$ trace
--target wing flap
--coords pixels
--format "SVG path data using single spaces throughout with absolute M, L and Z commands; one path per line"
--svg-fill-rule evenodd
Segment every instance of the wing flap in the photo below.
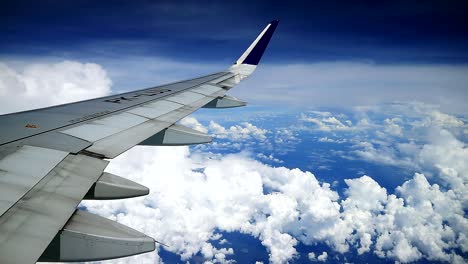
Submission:
M 205 95 L 212 95 L 221 91 L 225 92 L 224 89 L 218 86 L 208 84 L 204 84 L 199 87 L 195 88 L 190 91 L 198 93 Z
M 173 146 L 190 145 L 197 144 L 210 143 L 213 138 L 199 131 L 186 127 L 178 125 L 173 125 L 168 128 L 147 139 L 138 145 L 153 146 Z
M 62 230 L 54 239 L 50 245 L 41 257 L 39 261 L 60 261 L 71 262 L 92 261 L 110 259 L 139 254 L 146 252 L 154 251 L 155 247 L 155 240 L 149 237 L 144 234 L 111 220 L 83 211 L 77 210 Z
M 11 208 L 0 217 L 0 263 L 4 264 L 17 263 L 34 263 L 61 229 L 74 212 L 77 206 L 92 185 L 99 177 L 109 162 L 83 155 L 68 155 Z
M 0 215 L 2 215 L 11 207 L 55 167 L 69 154 L 67 152 L 25 145 L 21 147 L 16 151 L 0 160 Z
M 66 134 L 76 137 L 92 142 L 94 142 L 109 136 L 120 132 L 142 123 L 148 120 L 147 118 L 129 113 L 123 113 L 114 115 L 100 119 L 95 120 L 91 122 L 73 127 L 62 131 L 60 132 Z
M 47 133 L 34 136 L 29 138 L 24 141 L 25 145 L 27 145 L 45 148 L 59 150 L 75 154 L 86 148 L 92 144 L 90 142 L 73 136 L 61 133 L 57 131 Z
M 204 95 L 196 93 L 189 91 L 185 91 L 187 92 L 184 92 L 165 98 L 165 100 L 170 101 L 181 104 L 186 105 L 192 104 L 193 103 L 205 97 L 204 96 Z
M 170 126 L 171 124 L 155 120 L 150 120 L 148 121 L 133 127 L 107 137 L 95 142 L 93 145 L 86 149 L 87 151 L 101 155 L 107 158 L 114 158 L 127 150 L 148 138 L 157 133 Z

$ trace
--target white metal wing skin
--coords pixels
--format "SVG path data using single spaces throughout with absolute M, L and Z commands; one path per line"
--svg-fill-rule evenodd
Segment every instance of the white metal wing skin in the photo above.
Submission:
M 185 145 L 211 142 L 212 138 L 196 130 L 176 125 L 179 120 L 200 108 L 224 108 L 244 106 L 245 102 L 227 95 L 228 91 L 255 70 L 278 24 L 277 20 L 270 22 L 234 65 L 224 71 L 197 78 L 136 91 L 68 104 L 0 116 L 0 263 L 33 263 L 37 261 L 56 261 L 65 262 L 102 260 L 129 256 L 155 250 L 155 240 L 137 231 L 113 221 L 76 209 L 82 199 L 95 199 L 99 200 L 130 198 L 149 194 L 149 188 L 104 171 L 110 160 L 136 145 Z

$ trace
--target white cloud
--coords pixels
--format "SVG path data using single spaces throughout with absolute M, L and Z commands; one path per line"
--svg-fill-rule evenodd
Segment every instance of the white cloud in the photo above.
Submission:
M 443 127 L 459 127 L 464 125 L 464 122 L 453 116 L 437 111 L 436 112 L 435 110 L 430 113 L 431 119 L 429 120 L 436 124 Z
M 208 134 L 214 137 L 214 139 L 212 143 L 208 145 L 200 145 L 196 146 L 196 151 L 241 151 L 246 149 L 249 151 L 255 151 L 259 154 L 258 158 L 265 160 L 269 160 L 274 162 L 281 163 L 282 161 L 271 155 L 265 155 L 259 151 L 272 152 L 277 148 L 282 150 L 277 154 L 282 154 L 291 149 L 298 140 L 295 136 L 293 132 L 286 129 L 280 129 L 273 134 L 270 130 L 258 127 L 248 122 L 243 122 L 239 124 L 228 126 L 224 126 L 214 121 L 210 121 L 206 126 L 193 117 L 186 117 L 180 121 L 180 124 L 184 125 Z
M 399 123 L 403 122 L 402 121 L 400 118 L 396 117 L 392 118 L 387 118 L 384 120 L 385 126 L 385 132 L 393 136 L 401 136 L 402 134 L 402 127 L 400 127 Z
M 323 252 L 322 254 L 317 257 L 317 260 L 323 262 L 327 261 L 328 256 L 327 252 Z
M 255 156 L 261 160 L 265 161 L 269 161 L 277 163 L 283 163 L 283 161 L 277 158 L 275 158 L 273 154 L 268 155 L 262 154 L 264 153 L 260 153 Z
M 407 181 L 397 189 L 399 197 L 393 194 L 387 195 L 386 190 L 369 177 L 365 176 L 360 178 L 346 181 L 348 187 L 347 198 L 342 204 L 344 209 L 342 217 L 345 226 L 351 226 L 355 233 L 348 236 L 347 240 L 354 244 L 359 240 L 358 253 L 368 252 L 374 243 L 371 238 L 375 238 L 375 253 L 381 257 L 390 257 L 402 262 L 408 262 L 418 260 L 422 257 L 432 260 L 447 261 L 456 256 L 450 252 L 452 247 L 463 249 L 467 244 L 459 239 L 464 239 L 468 226 L 468 222 L 464 217 L 461 199 L 457 198 L 452 191 L 441 191 L 436 184 L 430 185 L 424 175 L 416 174 L 413 179 Z
M 405 157 L 400 157 L 398 152 L 391 146 L 376 144 L 368 141 L 364 141 L 367 139 L 359 139 L 354 142 L 353 149 L 357 149 L 348 152 L 354 156 L 347 154 L 343 157 L 354 159 L 356 158 L 378 163 L 397 166 L 408 167 L 413 168 L 415 164 L 411 158 Z
M 199 122 L 196 118 L 188 116 L 179 121 L 180 124 L 194 129 L 204 133 L 208 133 L 208 129 Z
M 441 112 L 435 106 L 417 102 L 405 103 L 399 103 L 368 107 L 358 107 L 353 114 L 355 118 L 359 120 L 356 124 L 345 129 L 318 126 L 318 130 L 326 134 L 318 138 L 318 142 L 333 143 L 350 143 L 352 149 L 346 152 L 342 151 L 335 153 L 349 159 L 361 159 L 377 163 L 403 167 L 416 170 L 422 170 L 430 177 L 435 166 L 442 174 L 449 175 L 454 172 L 450 167 L 439 163 L 452 163 L 456 159 L 458 163 L 465 157 L 466 147 L 462 141 L 456 139 L 457 134 L 462 139 L 467 126 L 461 118 Z M 308 112 L 316 116 L 312 118 L 337 117 L 341 115 L 329 112 Z M 458 164 L 458 175 L 467 169 Z M 308 132 L 308 126 L 299 128 Z M 304 115 L 299 119 L 304 121 Z M 445 182 L 449 182 L 448 177 Z
M 83 63 L 72 61 L 65 61 L 56 63 L 38 63 L 25 66 L 20 69 L 16 69 L 4 63 L 0 63 L 0 95 L 1 113 L 31 109 L 103 96 L 109 94 L 112 83 L 104 69 L 99 65 L 92 63 Z
M 95 202 L 87 201 L 83 203 L 89 210 L 115 219 L 145 232 L 170 245 L 170 250 L 180 254 L 184 259 L 200 252 L 208 259 L 214 256 L 202 248 L 210 248 L 208 240 L 213 237 L 216 229 L 228 231 L 237 231 L 250 234 L 261 239 L 270 252 L 270 260 L 275 263 L 282 263 L 292 258 L 296 253 L 295 247 L 297 240 L 287 232 L 284 225 L 295 220 L 297 213 L 295 197 L 310 196 L 309 191 L 314 192 L 313 196 L 325 201 L 327 196 L 337 197 L 326 185 L 322 188 L 312 174 L 284 168 L 273 168 L 240 155 L 228 155 L 219 160 L 204 159 L 200 156 L 188 156 L 188 148 L 144 148 L 140 147 L 131 150 L 111 162 L 109 171 L 143 183 L 151 189 L 151 194 L 143 199 L 134 199 L 123 201 Z M 263 183 L 279 193 L 263 194 Z M 312 206 L 320 214 L 320 204 Z M 203 173 L 192 169 L 203 167 Z M 142 164 L 142 168 L 138 168 L 136 164 Z M 288 183 L 290 177 L 295 180 Z M 308 191 L 302 190 L 305 185 Z
M 271 145 L 267 140 L 267 136 L 270 132 L 269 130 L 260 128 L 248 122 L 243 122 L 238 125 L 233 125 L 229 127 L 225 127 L 218 123 L 213 121 L 210 121 L 208 126 L 205 126 L 199 122 L 195 117 L 186 117 L 179 122 L 181 124 L 208 134 L 212 135 L 215 139 L 229 139 L 229 142 L 219 142 L 216 140 L 209 146 L 213 149 L 218 147 L 223 148 L 230 147 L 239 150 L 243 147 L 249 146 L 253 144 Z M 199 148 L 204 149 L 203 144 Z
M 439 175 L 448 186 L 456 191 L 465 193 L 465 197 L 468 197 L 468 162 L 468 148 L 466 144 L 457 139 L 448 131 L 444 129 L 439 130 L 434 130 L 429 134 L 428 139 L 430 143 L 424 145 L 420 151 L 416 156 L 418 162 L 426 168 L 434 168 L 438 170 Z
M 305 114 L 301 114 L 300 120 L 305 122 L 314 124 L 316 129 L 322 131 L 343 131 L 350 130 L 354 129 L 350 120 L 341 121 L 334 116 L 333 116 L 328 112 L 319 112 L 315 111 L 311 112 L 317 116 L 315 117 L 308 116 Z
M 335 143 L 339 144 L 347 142 L 347 140 L 345 139 L 334 139 L 327 137 L 321 137 L 317 140 L 320 142 L 331 143 Z
M 318 256 L 316 258 L 316 254 L 314 252 L 310 252 L 308 255 L 309 260 L 312 262 L 326 262 L 328 257 L 328 253 L 327 252 L 323 252 Z
M 215 137 L 223 139 L 228 138 L 231 140 L 236 141 L 253 139 L 257 140 L 262 141 L 266 140 L 266 135 L 269 131 L 265 129 L 258 128 L 258 127 L 248 122 L 244 122 L 239 125 L 234 125 L 226 128 L 217 123 L 213 121 L 210 121 L 209 126 L 209 130 L 214 133 Z
M 428 176 L 416 173 L 414 177 L 397 188 L 397 194 L 387 195 L 387 191 L 366 175 L 358 179 L 349 179 L 344 181 L 348 186 L 347 197 L 341 204 L 343 208 L 341 228 L 331 229 L 332 234 L 336 234 L 335 230 L 341 230 L 337 235 L 346 234 L 342 239 L 335 239 L 335 248 L 342 252 L 347 250 L 343 241 L 348 241 L 357 248 L 358 255 L 371 251 L 374 244 L 377 256 L 392 258 L 401 262 L 410 262 L 425 258 L 430 260 L 449 261 L 455 262 L 461 258 L 449 250 L 454 245 L 463 252 L 467 252 L 467 239 L 465 234 L 468 230 L 468 222 L 464 216 L 468 202 L 468 168 L 466 164 L 468 157 L 468 149 L 465 143 L 454 136 L 465 128 L 465 123 L 459 118 L 439 111 L 435 106 L 420 103 L 396 104 L 360 109 L 357 115 L 367 122 L 360 132 L 351 135 L 352 151 L 339 153 L 344 157 L 353 158 L 350 153 L 356 157 L 374 162 L 404 167 L 426 172 Z M 427 177 L 441 184 L 430 184 Z M 329 141 L 327 137 L 322 137 L 323 141 Z M 335 116 L 329 113 L 321 116 Z M 393 137 L 399 137 L 398 142 Z M 376 140 L 374 135 L 381 138 Z

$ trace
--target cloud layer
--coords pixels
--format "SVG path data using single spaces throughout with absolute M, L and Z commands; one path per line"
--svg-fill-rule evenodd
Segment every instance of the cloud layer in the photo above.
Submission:
M 280 65 L 263 65 L 257 69 L 256 73 L 250 77 L 248 82 L 241 83 L 232 93 L 238 97 L 249 101 L 265 103 L 285 104 L 289 106 L 316 107 L 349 107 L 361 105 L 374 105 L 396 101 L 420 101 L 440 105 L 444 111 L 468 113 L 468 109 L 465 103 L 468 99 L 465 85 L 468 80 L 468 67 L 464 65 L 455 66 L 443 65 L 382 65 L 369 62 L 325 62 L 319 63 Z M 251 92 L 254 87 L 256 92 Z
M 171 245 L 170 250 L 181 255 L 182 259 L 188 259 L 196 254 L 202 254 L 206 261 L 225 262 L 235 253 L 232 248 L 216 248 L 211 241 L 223 239 L 220 231 L 246 233 L 258 238 L 267 249 L 272 263 L 283 263 L 295 259 L 298 255 L 296 247 L 300 242 L 309 245 L 324 243 L 338 253 L 354 252 L 358 254 L 371 253 L 381 257 L 403 262 L 410 262 L 425 259 L 436 261 L 464 262 L 459 252 L 466 253 L 468 249 L 468 222 L 464 215 L 467 202 L 466 186 L 468 171 L 465 165 L 468 155 L 467 146 L 455 137 L 454 133 L 464 126 L 464 122 L 457 118 L 437 111 L 427 105 L 411 104 L 404 109 L 410 109 L 414 116 L 411 121 L 384 116 L 380 121 L 360 113 L 361 119 L 357 122 L 345 122 L 350 119 L 343 114 L 335 115 L 329 112 L 312 112 L 314 122 L 302 114 L 299 121 L 313 124 L 315 129 L 328 133 L 337 132 L 346 133 L 353 131 L 369 136 L 368 131 L 378 128 L 389 141 L 386 149 L 381 149 L 383 142 L 376 134 L 366 146 L 359 137 L 349 139 L 364 155 L 354 152 L 348 154 L 375 162 L 400 164 L 384 151 L 395 148 L 406 149 L 403 159 L 412 162 L 414 171 L 428 171 L 429 177 L 419 172 L 396 188 L 396 193 L 390 193 L 370 176 L 344 180 L 347 187 L 342 198 L 327 182 L 319 182 L 311 172 L 266 165 L 243 153 L 226 155 L 206 155 L 197 151 L 191 153 L 188 148 L 135 148 L 112 162 L 109 168 L 111 172 L 123 174 L 150 187 L 152 193 L 141 201 L 134 200 L 111 202 L 84 202 L 85 206 L 90 210 L 135 226 Z M 227 129 L 217 123 L 213 132 L 218 131 L 221 138 L 229 131 L 237 131 L 232 140 L 239 142 L 246 138 L 244 129 Z M 391 143 L 394 137 L 405 137 L 411 134 L 413 142 L 425 142 L 415 148 Z M 330 120 L 331 115 L 349 128 L 344 130 L 339 126 L 324 127 L 315 121 Z M 329 254 L 311 251 L 308 258 L 314 261 L 326 261 Z M 182 122 L 205 131 L 210 131 L 195 119 L 191 118 Z M 262 130 L 249 123 L 249 135 Z M 382 159 L 370 158 L 374 155 L 384 155 Z M 424 109 L 415 114 L 414 107 Z M 134 212 L 146 212 L 138 221 L 139 213 Z M 263 135 L 272 136 L 267 130 Z M 374 152 L 368 153 L 371 145 Z M 430 179 L 441 184 L 430 183 Z M 413 134 L 422 135 L 416 139 Z M 379 108 L 371 108 L 374 113 Z M 402 108 L 398 103 L 395 108 Z
M 312 173 L 294 169 L 270 167 L 242 154 L 227 155 L 214 159 L 190 153 L 187 147 L 171 148 L 153 148 L 137 147 L 112 162 L 108 170 L 148 186 L 152 193 L 145 198 L 117 201 L 82 203 L 91 211 L 115 219 L 145 232 L 170 245 L 169 250 L 181 255 L 182 259 L 188 259 L 200 252 L 206 260 L 222 262 L 235 252 L 229 248 L 215 248 L 210 241 L 220 239 L 219 231 L 246 233 L 258 238 L 269 252 L 271 263 L 282 263 L 292 260 L 297 254 L 295 247 L 299 242 L 310 245 L 319 242 L 327 243 L 332 249 L 342 253 L 356 250 L 359 255 L 370 251 L 381 257 L 406 262 L 422 259 L 449 261 L 462 260 L 453 250 L 466 252 L 468 244 L 466 236 L 468 225 L 463 212 L 463 199 L 454 190 L 443 190 L 436 184 L 431 185 L 423 174 L 415 174 L 414 178 L 399 186 L 396 194 L 390 194 L 369 176 L 345 180 L 347 187 L 345 197 L 341 197 L 326 183 L 320 183 Z
M 410 262 L 422 259 L 457 262 L 462 262 L 468 250 L 468 222 L 464 215 L 467 207 L 468 149 L 462 138 L 466 137 L 467 129 L 463 120 L 426 104 L 414 103 L 355 108 L 355 118 L 329 112 L 306 112 L 297 119 L 304 131 L 319 131 L 323 134 L 322 141 L 337 144 L 350 143 L 352 147 L 345 157 L 410 168 L 415 172 L 412 178 L 402 183 L 393 194 L 383 187 L 370 176 L 348 179 L 343 175 L 346 190 L 341 197 L 330 183 L 318 181 L 312 172 L 267 165 L 255 159 L 275 161 L 275 155 L 267 154 L 253 157 L 246 153 L 224 154 L 204 154 L 185 147 L 136 147 L 112 161 L 107 170 L 148 186 L 151 190 L 150 195 L 142 198 L 114 201 L 85 201 L 82 205 L 92 212 L 111 218 L 148 234 L 169 245 L 169 250 L 187 260 L 196 255 L 201 255 L 206 262 L 228 263 L 235 253 L 226 240 L 217 247 L 213 241 L 223 241 L 222 232 L 240 232 L 258 238 L 269 252 L 270 263 L 282 263 L 294 260 L 298 256 L 297 247 L 300 243 L 308 245 L 324 243 L 337 253 L 375 254 L 379 257 L 404 262 Z M 111 82 L 100 65 L 67 61 L 59 63 L 46 63 L 30 65 L 19 70 L 1 63 L 0 84 L 2 112 L 18 110 L 94 97 L 109 93 Z M 233 141 L 238 150 L 251 146 L 261 146 L 267 149 L 271 142 L 298 142 L 297 134 L 292 128 L 274 132 L 247 122 L 225 127 L 213 121 L 205 127 L 195 119 L 188 118 L 181 123 L 212 133 L 220 140 Z M 162 262 L 158 254 L 150 253 L 140 256 L 117 260 L 116 263 L 132 263 L 136 261 Z M 308 253 L 309 260 L 326 261 L 331 254 L 321 251 Z M 456 80 L 450 80 L 456 92 L 462 79 L 457 71 L 449 71 Z M 384 112 L 386 116 L 379 119 L 374 116 Z M 223 147 L 213 145 L 213 152 Z M 376 78 L 382 76 L 377 69 Z
M 112 82 L 108 77 L 106 72 L 100 65 L 92 63 L 82 63 L 74 61 L 64 61 L 55 63 L 39 63 L 31 64 L 17 70 L 10 65 L 0 62 L 0 114 L 15 111 L 27 110 L 36 108 L 82 100 L 103 96 L 109 94 Z

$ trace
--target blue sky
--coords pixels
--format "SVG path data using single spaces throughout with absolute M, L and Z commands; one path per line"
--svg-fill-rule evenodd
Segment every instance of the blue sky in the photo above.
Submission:
M 3 40 L 0 47 L 3 54 L 61 55 L 76 54 L 85 51 L 99 55 L 115 56 L 124 51 L 126 55 L 159 56 L 197 62 L 232 62 L 249 40 L 255 37 L 259 29 L 269 21 L 277 18 L 281 20 L 281 27 L 278 31 L 265 62 L 308 62 L 346 60 L 370 60 L 380 63 L 463 63 L 468 60 L 466 48 L 468 43 L 467 30 L 468 19 L 466 15 L 467 5 L 465 1 L 381 1 L 377 3 L 370 1 L 290 1 L 286 4 L 282 1 L 256 1 L 252 2 L 234 1 L 120 1 L 106 2 L 84 1 L 2 1 L 0 28 Z
M 468 114 L 468 21 L 466 1 L 289 1 L 43 1 L 1 1 L 0 7 L 0 113 L 10 112 L 69 102 L 167 83 L 225 69 L 237 59 L 266 24 L 273 19 L 280 19 L 280 24 L 256 72 L 229 93 L 250 103 L 246 108 L 218 111 L 203 109 L 180 123 L 213 135 L 215 143 L 190 147 L 136 147 L 112 161 L 107 170 L 148 186 L 152 191 L 147 197 L 117 201 L 83 202 L 82 208 L 136 228 L 171 246 L 165 249 L 115 263 L 168 263 L 188 261 L 194 263 L 256 263 L 369 262 L 373 263 L 414 262 L 466 262 L 468 246 L 467 196 L 468 172 Z

